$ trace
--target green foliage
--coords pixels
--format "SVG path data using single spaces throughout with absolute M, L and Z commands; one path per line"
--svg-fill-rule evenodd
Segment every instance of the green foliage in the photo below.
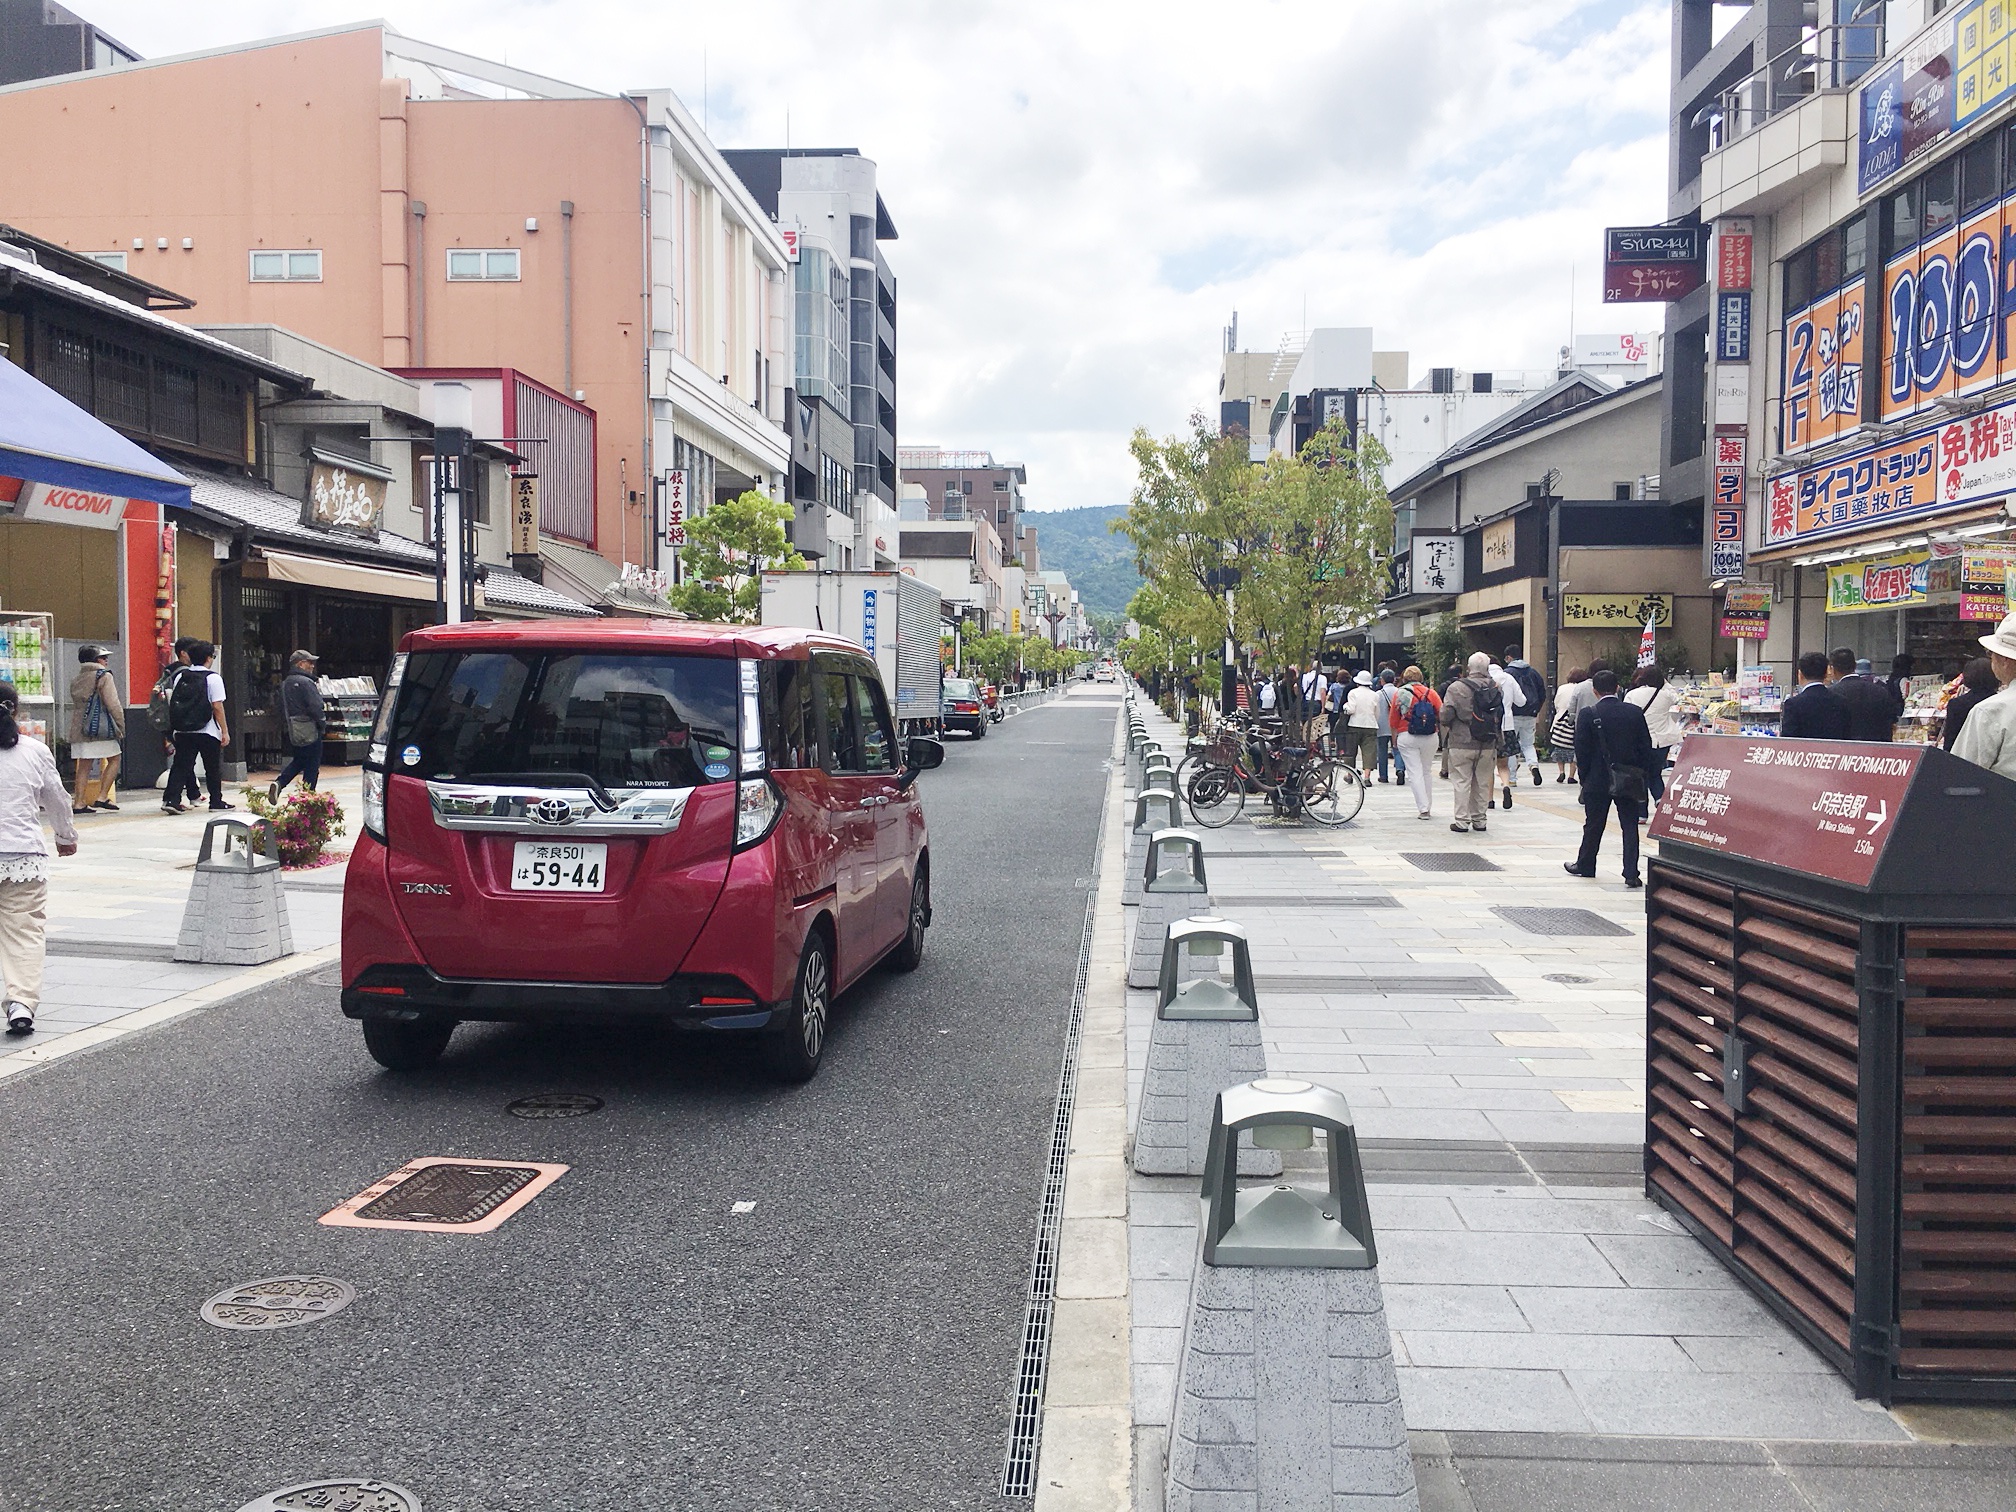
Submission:
M 784 525 L 794 517 L 791 505 L 753 490 L 710 507 L 705 514 L 689 519 L 683 557 L 687 580 L 668 591 L 669 603 L 696 619 L 716 622 L 753 623 L 760 614 L 760 573 L 765 570 L 802 570 L 808 564 L 789 543 Z
M 1622 632 L 1594 644 L 1590 658 L 1604 660 L 1613 671 L 1617 672 L 1622 683 L 1628 686 L 1636 673 L 1638 650 L 1641 632 Z M 1669 631 L 1656 631 L 1655 636 L 1656 656 L 1659 666 L 1668 677 L 1691 672 L 1691 655 L 1684 644 L 1671 636 Z
M 1111 534 L 1111 522 L 1125 512 L 1125 506 L 1111 505 L 1024 514 L 1024 523 L 1037 527 L 1040 559 L 1045 569 L 1066 572 L 1086 609 L 1118 614 L 1141 581 L 1131 548 Z M 1019 556 L 1020 543 L 1003 543 L 1012 555 Z
M 997 684 L 1011 680 L 1017 666 L 1020 643 L 1002 631 L 991 631 L 967 637 L 963 643 L 963 661 L 968 672 L 984 681 Z
M 1444 613 L 1418 626 L 1414 642 L 1414 661 L 1420 668 L 1426 681 L 1437 684 L 1447 667 L 1453 664 L 1463 666 L 1471 649 L 1468 637 L 1454 613 Z

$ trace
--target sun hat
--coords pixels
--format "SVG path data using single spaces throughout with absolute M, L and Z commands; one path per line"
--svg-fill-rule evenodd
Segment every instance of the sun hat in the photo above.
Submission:
M 1353 681 L 1355 686 L 1372 686 L 1374 681 L 1370 672 L 1361 668 L 1355 675 Z
M 1991 635 L 1985 635 L 1978 638 L 1979 643 L 1992 653 L 2016 661 L 2016 613 L 2005 617 Z

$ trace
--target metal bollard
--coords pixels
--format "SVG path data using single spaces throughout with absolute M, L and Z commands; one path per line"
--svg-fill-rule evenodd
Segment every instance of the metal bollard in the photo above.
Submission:
M 1201 837 L 1193 832 L 1173 827 L 1155 832 L 1151 837 L 1143 868 L 1144 890 L 1149 892 L 1207 893 L 1208 887 Z M 1166 863 L 1172 860 L 1180 862 L 1185 869 L 1180 871 Z
M 1190 917 L 1170 924 L 1162 951 L 1157 1014 L 1153 1022 L 1132 1155 L 1133 1168 L 1146 1175 L 1204 1175 L 1219 1095 L 1225 1089 L 1266 1073 L 1248 941 L 1238 924 L 1212 917 Z M 1255 1148 L 1239 1151 L 1238 1168 L 1245 1175 L 1270 1176 L 1281 1172 L 1280 1156 L 1274 1151 Z M 1233 971 L 1230 987 L 1218 975 L 1215 964 L 1231 951 Z M 1185 969 L 1203 960 L 1212 963 L 1207 974 L 1184 981 Z
M 176 961 L 226 965 L 261 964 L 293 953 L 290 921 L 282 883 L 282 866 L 271 825 L 221 817 L 206 824 L 174 954 Z
M 1382 1508 L 1418 1512 L 1419 1500 L 1376 1266 L 1376 1252 L 1349 1108 L 1340 1094 L 1303 1081 L 1263 1080 L 1227 1089 L 1218 1099 L 1202 1190 L 1204 1210 L 1199 1262 L 1194 1272 L 1166 1464 L 1166 1512 L 1196 1512 L 1233 1505 L 1279 1509 Z M 1241 1130 L 1263 1148 L 1309 1149 L 1321 1131 L 1328 1154 L 1328 1188 L 1318 1195 L 1281 1182 L 1241 1191 L 1234 1166 Z
M 1200 837 L 1185 830 L 1171 828 L 1156 831 L 1148 838 L 1141 875 L 1142 891 L 1128 973 L 1129 987 L 1154 987 L 1159 982 L 1164 941 L 1169 925 L 1200 908 L 1208 912 L 1209 904 Z

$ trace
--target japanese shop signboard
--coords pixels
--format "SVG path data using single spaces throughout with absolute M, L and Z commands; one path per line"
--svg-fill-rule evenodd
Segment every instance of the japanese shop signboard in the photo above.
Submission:
M 1669 594 L 1595 593 L 1567 593 L 1562 596 L 1562 625 L 1564 629 L 1641 629 L 1649 620 L 1658 628 L 1668 628 L 1672 625 L 1673 596 Z
M 1772 596 L 1770 585 L 1733 584 L 1726 589 L 1718 633 L 1727 638 L 1762 640 L 1768 636 Z
M 686 514 L 688 498 L 689 472 L 683 468 L 666 472 L 664 486 L 665 544 L 672 548 L 683 548 L 687 543 Z
M 1855 886 L 1868 886 L 1891 832 L 1890 821 L 1900 810 L 1926 748 L 1777 738 L 1695 735 L 1686 738 L 1649 828 L 1648 839 L 1677 842 Z
M 1978 13 L 1984 0 L 1975 0 L 1971 7 L 1939 18 L 1902 48 L 1894 60 L 1870 75 L 1857 92 L 1858 152 L 1858 195 L 1864 195 L 1922 157 L 1952 134 L 1955 122 L 1956 19 Z
M 1927 603 L 1930 553 L 1923 550 L 1893 554 L 1865 561 L 1828 567 L 1827 614 L 1841 614 L 1894 609 Z
M 1969 550 L 1962 552 L 1960 579 L 1960 618 L 1964 621 L 2000 621 L 2009 611 L 2009 575 L 2012 559 L 2008 550 Z
M 1752 289 L 1753 267 L 1753 235 L 1751 221 L 1732 219 L 1717 222 L 1715 237 L 1716 287 L 1724 291 L 1748 291 Z
M 1714 472 L 1710 551 L 1710 576 L 1717 579 L 1740 578 L 1745 571 L 1747 522 L 1746 493 L 1747 432 L 1736 428 L 1726 433 L 1718 432 L 1713 439 Z
M 1464 590 L 1462 541 L 1459 535 L 1417 535 L 1410 539 L 1408 592 L 1419 594 L 1461 594 Z
M 1785 452 L 1800 451 L 1854 429 L 1860 423 L 1863 400 L 1865 280 L 1859 277 L 1786 318 L 1784 326 L 1784 392 L 1780 407 L 1782 445 Z
M 1750 358 L 1751 332 L 1751 295 L 1747 292 L 1724 292 L 1717 295 L 1716 334 L 1716 361 L 1726 363 L 1747 363 Z
M 2016 491 L 2016 402 L 1940 424 L 1926 426 L 1891 441 L 1772 477 L 1767 484 L 1763 541 L 1768 546 L 1804 543 L 1867 528 L 1897 524 L 1958 507 L 1996 502 Z
M 1604 302 L 1670 302 L 1682 298 L 1704 285 L 1705 277 L 1702 227 L 1695 225 L 1612 228 L 1605 232 Z

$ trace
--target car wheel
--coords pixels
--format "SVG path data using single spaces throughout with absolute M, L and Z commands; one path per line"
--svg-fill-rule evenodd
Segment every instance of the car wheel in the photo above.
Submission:
M 898 972 L 913 972 L 923 961 L 925 949 L 925 937 L 930 915 L 928 871 L 920 867 L 914 879 L 905 937 L 888 958 L 891 967 Z
M 380 1065 L 391 1071 L 418 1071 L 433 1065 L 445 1051 L 455 1027 L 455 1021 L 430 1019 L 411 1021 L 367 1016 L 362 1022 L 367 1051 Z
M 779 1081 L 804 1082 L 815 1076 L 821 1064 L 830 1022 L 832 998 L 832 966 L 830 949 L 822 935 L 814 932 L 806 942 L 796 976 L 792 997 L 783 1021 L 764 1041 L 768 1071 Z

